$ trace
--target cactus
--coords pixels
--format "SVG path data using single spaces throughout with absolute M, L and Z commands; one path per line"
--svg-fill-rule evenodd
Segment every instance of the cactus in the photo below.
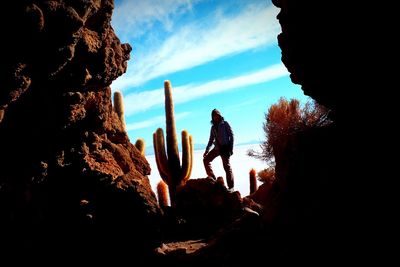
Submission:
M 168 188 L 166 183 L 162 180 L 157 184 L 157 194 L 159 205 L 162 209 L 163 208 L 168 206 Z
M 3 110 L 5 109 L 0 109 L 0 122 L 3 120 L 5 111 Z
M 183 185 L 189 178 L 192 170 L 193 154 L 193 141 L 191 135 L 185 130 L 182 131 L 182 167 L 180 162 L 174 115 L 174 107 L 173 103 L 171 85 L 169 81 L 164 81 L 166 123 L 167 151 L 166 153 L 163 129 L 159 128 L 153 135 L 153 143 L 157 165 L 161 178 L 167 183 L 169 190 L 171 205 L 175 205 L 175 199 L 177 187 Z
M 137 140 L 135 144 L 135 147 L 140 151 L 141 155 L 143 155 L 144 157 L 145 153 L 145 143 L 144 139 L 140 138 L 138 139 Z
M 118 91 L 114 92 L 114 110 L 117 114 L 122 124 L 123 130 L 126 131 L 126 127 L 124 115 L 124 106 L 122 93 Z
M 250 185 L 250 194 L 254 193 L 257 189 L 257 182 L 256 175 L 256 171 L 253 167 L 253 169 L 251 169 L 249 173 Z

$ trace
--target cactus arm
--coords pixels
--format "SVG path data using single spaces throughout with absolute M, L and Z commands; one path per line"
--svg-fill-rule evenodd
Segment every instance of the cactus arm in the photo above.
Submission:
M 153 135 L 153 143 L 156 161 L 158 169 L 162 178 L 169 186 L 172 181 L 171 180 L 170 170 L 169 170 L 167 157 L 165 151 L 165 146 L 163 130 L 159 127 L 156 132 Z
M 181 173 L 180 182 L 183 182 L 187 180 L 188 179 L 190 175 L 189 171 L 190 171 L 191 158 L 190 151 L 190 144 L 189 135 L 187 131 L 185 130 L 183 130 L 181 134 L 182 138 L 182 164 Z
M 193 165 L 194 156 L 193 158 L 194 151 L 193 140 L 192 135 L 189 135 L 190 152 L 190 164 L 188 173 L 188 177 L 184 180 L 187 181 L 190 177 L 192 171 Z
M 186 181 L 190 178 L 192 170 L 193 164 L 193 155 L 194 151 L 192 135 L 189 135 L 189 158 L 188 169 L 185 177 L 183 177 L 182 184 L 186 183 Z

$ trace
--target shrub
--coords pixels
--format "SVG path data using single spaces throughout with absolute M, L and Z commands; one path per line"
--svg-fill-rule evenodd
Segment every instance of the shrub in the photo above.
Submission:
M 272 184 L 275 179 L 275 168 L 273 167 L 269 167 L 267 168 L 262 170 L 258 172 L 258 179 L 260 182 Z
M 267 161 L 272 166 L 274 166 L 275 159 L 281 156 L 289 139 L 296 133 L 303 130 L 315 127 L 321 127 L 330 123 L 328 116 L 328 110 L 322 106 L 313 101 L 309 101 L 301 108 L 299 101 L 295 99 L 288 101 L 284 98 L 280 98 L 278 102 L 270 107 L 265 115 L 265 121 L 263 125 L 263 129 L 265 134 L 265 139 L 260 146 L 262 151 L 260 152 L 252 150 L 247 151 L 249 156 Z

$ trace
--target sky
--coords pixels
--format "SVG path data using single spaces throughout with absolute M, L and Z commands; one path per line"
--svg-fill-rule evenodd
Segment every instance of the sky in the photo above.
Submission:
M 299 86 L 291 82 L 287 70 L 281 62 L 281 51 L 277 44 L 277 36 L 281 30 L 275 15 L 280 11 L 268 0 L 116 0 L 112 21 L 112 26 L 122 43 L 129 43 L 133 48 L 126 73 L 112 83 L 111 88 L 122 92 L 124 97 L 125 117 L 128 135 L 133 144 L 139 137 L 146 141 L 146 154 L 152 154 L 152 135 L 159 126 L 165 130 L 165 118 L 163 85 L 165 80 L 170 80 L 172 84 L 178 142 L 181 142 L 180 133 L 185 128 L 192 136 L 196 148 L 207 143 L 210 131 L 211 110 L 217 108 L 232 127 L 235 137 L 235 145 L 246 143 L 256 143 L 264 140 L 263 124 L 266 112 L 272 103 L 276 103 L 280 97 L 296 98 L 304 103 L 308 98 L 304 96 Z

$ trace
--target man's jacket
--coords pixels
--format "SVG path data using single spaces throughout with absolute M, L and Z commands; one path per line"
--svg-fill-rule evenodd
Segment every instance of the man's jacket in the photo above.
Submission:
M 222 151 L 222 149 L 227 149 L 232 153 L 234 140 L 234 136 L 231 128 L 228 122 L 224 120 L 222 120 L 218 125 L 214 125 L 211 127 L 209 141 L 206 148 L 206 152 L 208 152 L 213 143 L 214 144 L 216 148 Z

